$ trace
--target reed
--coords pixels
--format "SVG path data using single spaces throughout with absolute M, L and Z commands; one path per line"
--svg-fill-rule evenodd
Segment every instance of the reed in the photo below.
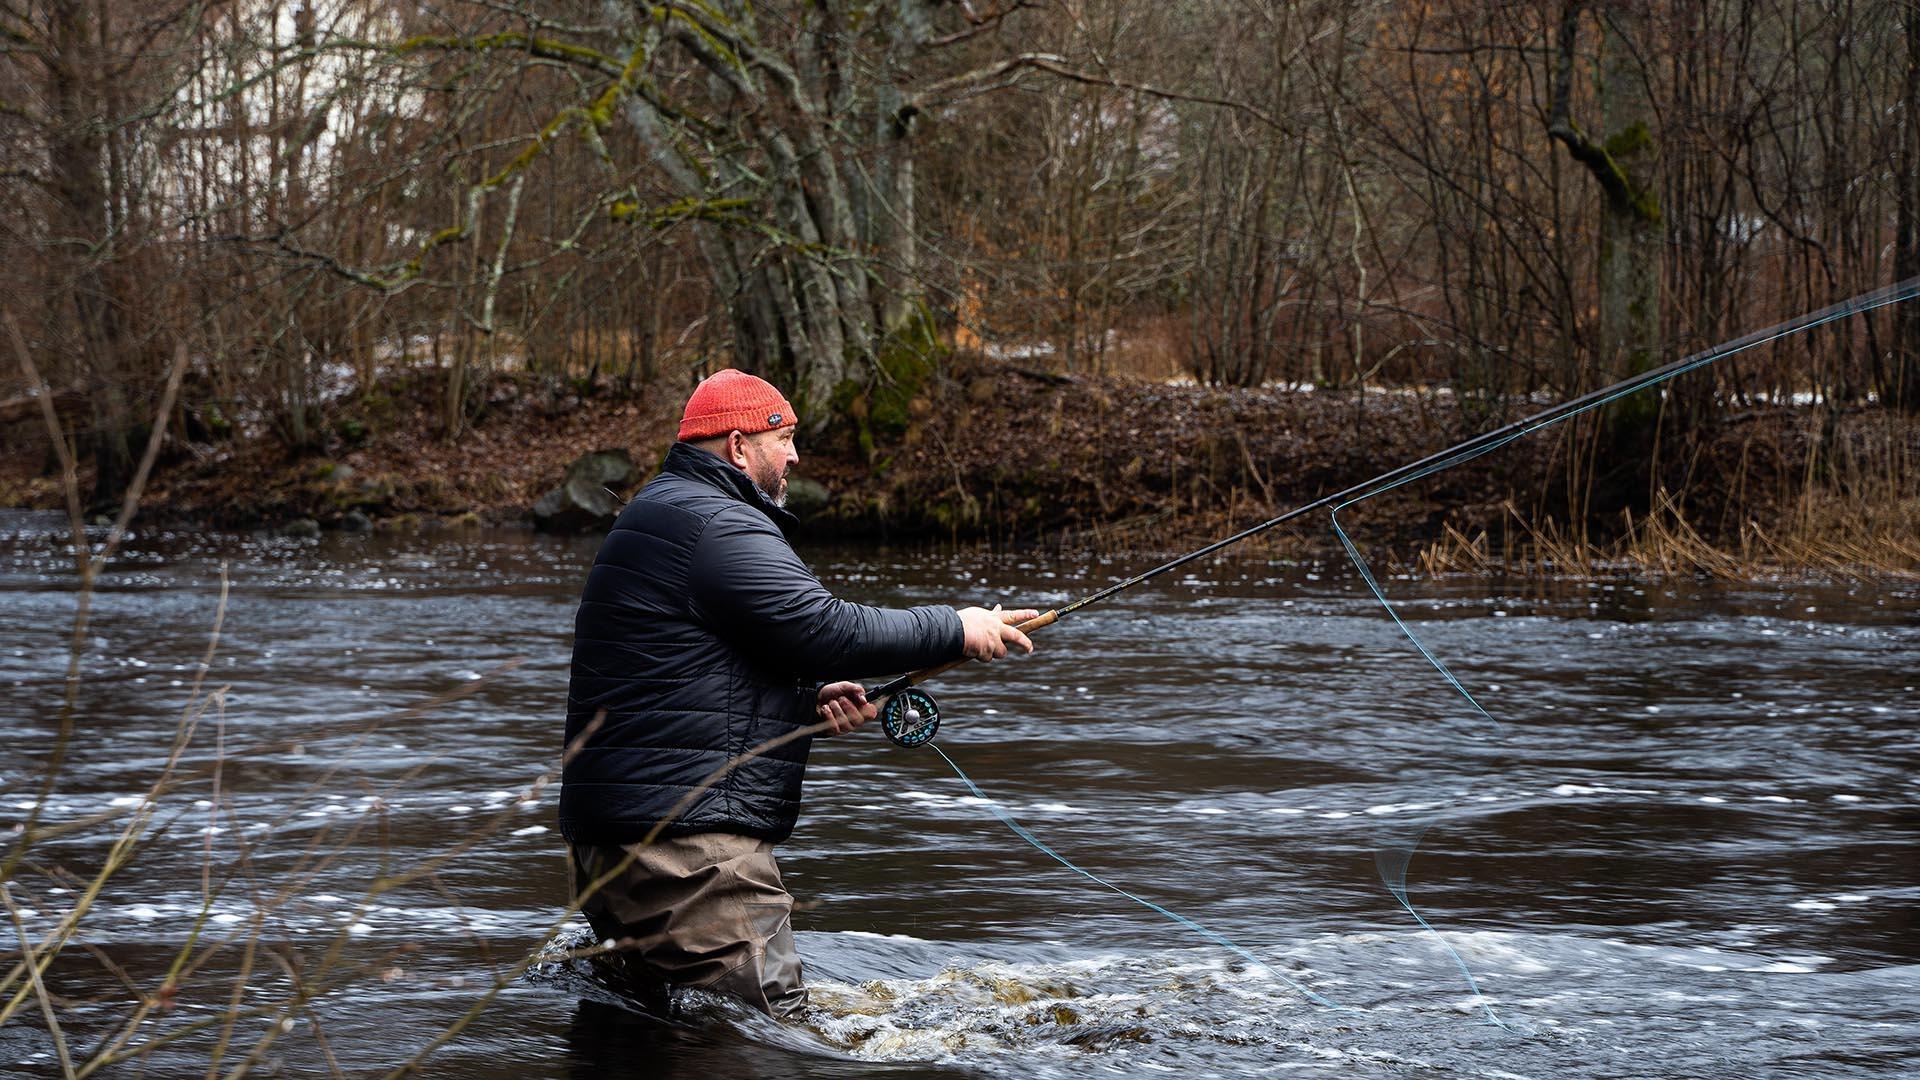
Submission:
M 1620 562 L 1656 576 L 1705 575 L 1731 580 L 1741 580 L 1753 577 L 1758 567 L 1737 552 L 1725 551 L 1706 541 L 1692 525 L 1671 493 L 1662 488 L 1657 492 L 1653 508 L 1637 520 L 1630 510 L 1622 512 L 1624 535 L 1617 543 L 1615 559 Z
M 1481 530 L 1469 537 L 1450 522 L 1444 525 L 1442 536 L 1420 549 L 1413 562 L 1422 573 L 1429 575 L 1460 573 L 1483 574 L 1493 569 L 1504 568 L 1504 563 L 1495 559 L 1491 553 L 1488 531 Z
M 1818 492 L 1803 498 L 1784 528 L 1769 531 L 1755 522 L 1742 527 L 1742 545 L 1758 553 L 1767 564 L 1851 579 L 1920 579 L 1920 498 L 1912 497 L 1882 501 L 1862 500 L 1831 492 Z
M 275 1048 L 299 1031 L 330 1074 L 344 1075 L 319 1007 L 362 984 L 407 979 L 406 960 L 430 951 L 425 943 L 364 945 L 354 929 L 380 902 L 410 889 L 448 898 L 440 876 L 450 863 L 498 837 L 523 804 L 538 801 L 555 773 L 543 771 L 503 808 L 428 856 L 400 862 L 390 855 L 388 805 L 419 782 L 424 763 L 381 785 L 346 775 L 344 764 L 378 732 L 478 692 L 516 662 L 374 723 L 319 726 L 242 747 L 230 744 L 227 721 L 228 687 L 210 682 L 229 608 L 225 567 L 205 647 L 170 735 L 166 757 L 131 804 L 59 822 L 50 812 L 73 746 L 96 580 L 127 535 L 185 367 L 182 347 L 152 428 L 154 434 L 105 540 L 91 542 L 82 515 L 77 468 L 60 418 L 49 408 L 43 417 L 62 466 L 77 576 L 76 603 L 58 726 L 0 865 L 0 902 L 15 949 L 0 949 L 0 1025 L 37 1017 L 61 1077 L 82 1078 L 117 1069 L 177 1071 L 176 1057 L 157 1063 L 162 1052 L 189 1055 L 204 1076 L 235 1078 L 282 1067 Z M 155 959 L 122 955 L 89 940 L 88 927 L 115 898 L 141 895 L 143 860 L 195 851 L 200 893 L 182 941 Z M 271 820 L 243 822 L 225 781 L 230 770 L 256 758 L 287 753 L 310 742 L 330 743 L 339 759 L 277 805 Z M 578 910 L 567 906 L 545 927 L 529 929 L 535 946 L 480 981 L 466 1010 L 386 1072 L 390 1078 L 415 1072 L 534 964 L 554 957 L 546 946 Z M 295 908 L 350 855 L 364 863 L 369 847 L 379 852 L 380 871 L 359 888 L 333 932 L 296 939 L 282 929 Z M 304 811 L 327 804 L 323 793 L 353 779 L 370 793 L 359 812 L 328 816 L 295 852 L 268 849 Z M 47 393 L 13 320 L 0 316 L 28 382 Z M 207 807 L 199 841 L 192 839 L 190 802 Z M 217 918 L 222 903 L 250 911 L 243 919 Z M 60 988 L 91 983 L 107 986 L 74 997 Z
M 1535 577 L 1583 577 L 1633 573 L 1657 577 L 1694 576 L 1741 582 L 1784 573 L 1861 580 L 1920 580 L 1920 497 L 1823 489 L 1803 494 L 1779 523 L 1770 526 L 1751 519 L 1742 522 L 1736 534 L 1720 542 L 1707 539 L 1691 520 L 1675 495 L 1662 488 L 1649 512 L 1622 512 L 1618 538 L 1597 544 L 1587 534 L 1568 529 L 1550 516 L 1531 520 L 1508 502 L 1505 541 L 1496 551 L 1490 529 L 1465 531 L 1449 522 L 1440 536 L 1416 549 L 1411 564 L 1425 575 L 1502 573 Z

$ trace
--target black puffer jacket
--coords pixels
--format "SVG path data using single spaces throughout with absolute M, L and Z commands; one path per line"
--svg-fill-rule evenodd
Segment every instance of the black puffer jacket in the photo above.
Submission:
M 663 470 L 622 512 L 595 559 L 577 614 L 566 732 L 569 747 L 604 709 L 604 719 L 565 765 L 559 810 L 562 833 L 572 842 L 612 845 L 637 842 L 689 792 L 731 757 L 814 720 L 817 687 L 827 681 L 908 671 L 960 657 L 963 629 L 955 610 L 941 605 L 889 611 L 834 599 L 797 557 L 774 521 L 792 517 L 764 500 L 744 473 L 708 452 L 683 443 L 672 446 Z M 810 739 L 799 739 L 742 764 L 669 821 L 667 835 L 726 831 L 781 842 L 795 827 Z

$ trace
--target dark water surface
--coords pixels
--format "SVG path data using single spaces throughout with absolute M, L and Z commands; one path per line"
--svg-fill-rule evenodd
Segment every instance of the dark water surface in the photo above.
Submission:
M 699 1003 L 675 1026 L 624 1010 L 564 964 L 515 979 L 423 1068 L 430 1077 L 741 1077 L 1410 1074 L 1547 1077 L 1844 1076 L 1920 1070 L 1920 592 L 1910 585 L 1524 583 L 1386 580 L 1405 617 L 1498 719 L 1482 719 L 1421 660 L 1347 568 L 1226 561 L 1135 589 L 1043 633 L 1038 654 L 942 678 L 943 746 L 1000 807 L 1077 865 L 1235 941 L 1262 967 L 1064 868 L 1016 836 L 931 751 L 894 749 L 873 729 L 816 744 L 801 829 L 782 854 L 816 1003 L 807 1024 L 784 1027 Z M 479 532 L 290 539 L 145 533 L 104 576 L 85 648 L 74 738 L 42 823 L 66 826 L 9 885 L 8 943 L 45 936 L 73 909 L 164 765 L 218 610 L 222 563 L 232 587 L 206 688 L 218 691 L 135 850 L 48 974 L 68 1043 L 82 1055 L 130 1011 L 127 986 L 154 993 L 185 945 L 229 941 L 191 970 L 134 1041 L 178 1037 L 108 1075 L 202 1075 L 219 1047 L 223 1071 L 251 1054 L 291 1075 L 377 1074 L 407 1061 L 463 1016 L 491 984 L 562 924 L 565 878 L 544 774 L 556 764 L 573 601 L 594 542 Z M 58 727 L 75 593 L 58 519 L 0 514 L 0 827 L 11 839 L 34 805 Z M 830 588 L 863 601 L 1060 605 L 1147 564 L 911 551 L 804 551 Z M 0 1031 L 0 1072 L 57 1076 L 53 1039 L 31 998 Z M 1422 930 L 1382 880 L 1407 854 L 1407 898 L 1441 935 Z M 379 877 L 431 870 L 403 888 L 369 894 Z M 234 998 L 259 1011 L 222 1029 Z M 285 1015 L 296 986 L 315 1002 Z

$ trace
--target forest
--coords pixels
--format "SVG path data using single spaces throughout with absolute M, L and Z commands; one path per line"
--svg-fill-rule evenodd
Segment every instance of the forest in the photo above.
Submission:
M 149 444 L 157 459 L 146 511 L 224 526 L 516 518 L 585 451 L 625 447 L 645 474 L 698 376 L 737 365 L 789 388 L 833 530 L 1017 541 L 1102 533 L 1147 542 L 1261 517 L 1538 409 L 1808 312 L 1920 277 L 1920 3 L 1574 0 L 1562 4 L 1283 0 L 685 3 L 349 0 L 11 0 L 0 8 L 0 301 L 7 323 L 0 367 L 0 503 L 58 508 L 66 480 L 49 429 L 73 446 L 71 482 L 90 511 L 119 504 Z M 1389 504 L 1372 531 L 1442 563 L 1657 541 L 1694 563 L 1728 559 L 1917 567 L 1920 305 L 1902 301 L 1741 352 L 1495 457 L 1449 489 Z
M 10 753 L 0 757 L 0 1064 L 11 1075 L 511 1077 L 1240 1076 L 1290 1069 L 1503 1076 L 1920 1075 L 1920 939 L 1914 932 L 1920 564 L 1920 0 L 0 0 L 0 711 Z M 815 999 L 789 1023 L 675 996 L 657 1016 L 622 973 L 643 942 L 580 917 L 617 875 L 577 853 L 685 827 L 741 830 L 767 859 L 668 916 L 713 904 L 799 939 Z M 733 367 L 773 380 L 798 412 L 794 549 L 690 563 L 702 524 L 658 530 L 596 568 L 597 535 L 659 467 L 698 380 Z M 930 667 L 946 605 L 1050 627 L 1028 657 Z M 605 790 L 609 808 L 643 788 L 685 793 L 671 810 L 579 833 L 558 813 L 561 790 Z M 612 614 L 582 583 L 693 565 Z M 762 612 L 715 618 L 699 594 L 746 563 L 777 570 L 734 590 Z M 709 803 L 798 806 L 807 755 L 806 820 L 699 818 Z M 829 717 L 855 695 L 890 714 L 855 733 Z

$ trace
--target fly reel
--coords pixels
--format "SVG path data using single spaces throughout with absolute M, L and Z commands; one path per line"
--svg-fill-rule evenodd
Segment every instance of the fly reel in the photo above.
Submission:
M 883 731 L 892 742 L 903 747 L 913 747 L 929 742 L 937 732 L 940 718 L 938 705 L 930 694 L 916 687 L 908 687 L 892 695 L 882 708 L 880 716 Z

